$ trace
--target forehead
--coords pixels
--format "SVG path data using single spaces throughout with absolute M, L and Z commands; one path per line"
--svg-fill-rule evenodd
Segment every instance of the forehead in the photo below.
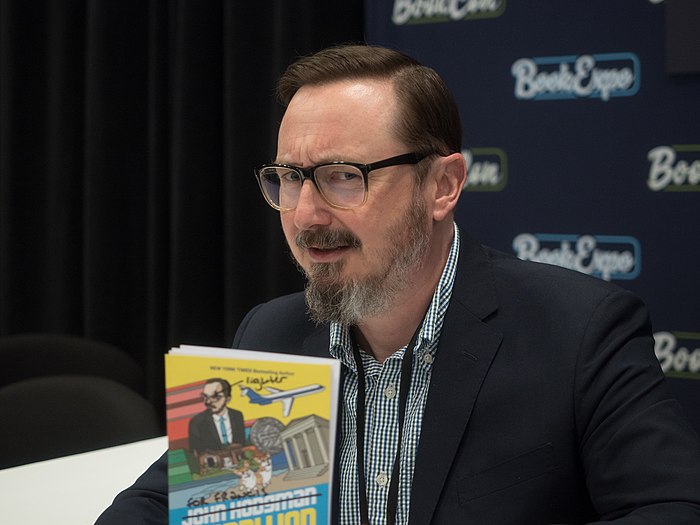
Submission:
M 217 382 L 213 383 L 210 383 L 205 385 L 203 391 L 205 393 L 209 395 L 223 390 L 223 388 L 221 384 Z
M 392 153 L 402 148 L 395 136 L 396 104 L 394 87 L 389 80 L 365 79 L 355 79 L 321 85 L 303 86 L 292 98 L 280 126 L 277 161 L 305 165 L 334 160 L 344 160 L 368 162 L 375 161 L 387 152 Z

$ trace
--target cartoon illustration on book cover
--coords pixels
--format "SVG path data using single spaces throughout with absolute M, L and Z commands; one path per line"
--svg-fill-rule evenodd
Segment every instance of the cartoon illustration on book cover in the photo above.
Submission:
M 329 472 L 332 462 L 330 427 L 331 411 L 330 372 L 327 366 L 303 363 L 246 361 L 183 355 L 167 355 L 166 360 L 166 410 L 169 445 L 169 487 L 171 525 L 234 524 L 238 525 L 323 524 L 328 522 Z

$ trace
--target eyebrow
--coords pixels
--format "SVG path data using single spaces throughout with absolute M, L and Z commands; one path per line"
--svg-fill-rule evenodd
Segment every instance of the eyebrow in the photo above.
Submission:
M 348 158 L 342 155 L 323 155 L 325 156 L 307 165 L 283 160 L 276 159 L 271 162 L 274 164 L 283 164 L 298 167 L 304 168 L 326 164 L 336 162 L 347 162 L 362 163 L 361 161 L 353 160 L 352 158 Z

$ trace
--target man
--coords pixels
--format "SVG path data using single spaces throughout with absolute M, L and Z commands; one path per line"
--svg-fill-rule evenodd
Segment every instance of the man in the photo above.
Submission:
M 222 450 L 233 444 L 242 444 L 245 440 L 245 429 L 242 413 L 227 406 L 231 399 L 231 386 L 227 380 L 219 378 L 208 379 L 203 388 L 202 397 L 206 410 L 194 416 L 189 423 L 189 447 L 191 451 L 198 455 L 206 451 L 215 451 Z
M 624 523 L 700 523 L 700 439 L 679 414 L 679 406 L 666 394 L 645 309 L 633 295 L 603 281 L 544 264 L 528 263 L 479 245 L 453 224 L 453 215 L 466 175 L 459 116 L 452 97 L 437 73 L 402 54 L 380 47 L 340 46 L 297 61 L 281 77 L 277 91 L 286 109 L 280 128 L 276 162 L 255 170 L 266 201 L 280 212 L 282 227 L 294 258 L 308 279 L 306 291 L 257 306 L 243 321 L 234 339 L 234 347 L 337 357 L 344 365 L 334 514 L 339 523 L 482 524 L 579 523 L 601 521 Z M 119 498 L 100 525 L 140 517 L 143 523 L 165 523 L 164 499 L 164 464 L 162 460 Z

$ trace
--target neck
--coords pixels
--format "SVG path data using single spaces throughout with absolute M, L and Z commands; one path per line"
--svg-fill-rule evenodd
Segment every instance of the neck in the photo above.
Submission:
M 453 235 L 452 225 L 450 222 L 450 231 L 444 235 L 436 235 L 421 269 L 416 272 L 416 276 L 403 292 L 396 297 L 393 307 L 384 313 L 364 319 L 354 327 L 353 336 L 362 349 L 370 353 L 381 363 L 399 349 L 407 345 L 423 320 L 445 266 L 449 253 Z
M 385 314 L 380 318 L 368 319 L 354 327 L 354 336 L 359 346 L 372 355 L 381 363 L 399 349 L 408 344 L 413 334 L 422 322 L 429 302 L 428 298 L 428 302 L 420 301 L 421 308 L 411 312 L 401 312 L 402 315 Z M 414 297 L 412 306 L 420 304 Z

